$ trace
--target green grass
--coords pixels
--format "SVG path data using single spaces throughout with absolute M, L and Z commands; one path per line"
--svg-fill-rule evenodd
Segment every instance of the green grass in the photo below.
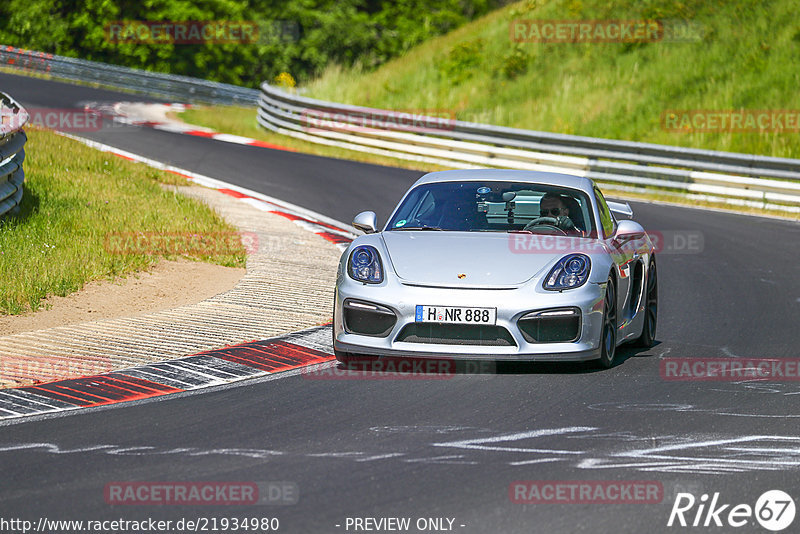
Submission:
M 0 219 L 0 314 L 17 314 L 39 309 L 43 299 L 50 295 L 65 296 L 78 290 L 91 280 L 112 279 L 150 267 L 162 257 L 176 259 L 174 254 L 151 255 L 143 253 L 123 254 L 107 246 L 117 233 L 141 232 L 171 235 L 198 234 L 203 235 L 234 232 L 214 211 L 201 202 L 164 189 L 165 184 L 187 184 L 182 178 L 94 150 L 74 141 L 47 131 L 29 129 L 25 163 L 25 190 L 20 213 Z M 237 246 L 226 249 L 224 254 L 189 254 L 193 258 L 227 266 L 244 267 L 245 251 Z
M 308 95 L 320 99 L 388 109 L 411 110 L 433 109 L 453 112 L 462 120 L 570 134 L 787 157 L 800 157 L 800 136 L 797 132 L 757 133 L 689 133 L 664 131 L 660 118 L 665 111 L 690 109 L 729 110 L 800 109 L 800 29 L 797 25 L 797 3 L 792 0 L 686 1 L 658 0 L 602 2 L 598 0 L 527 1 L 509 5 L 453 32 L 421 44 L 403 56 L 371 72 L 330 66 L 322 77 L 308 85 Z M 512 43 L 509 36 L 509 23 L 515 19 L 685 19 L 704 32 L 699 42 L 607 43 Z

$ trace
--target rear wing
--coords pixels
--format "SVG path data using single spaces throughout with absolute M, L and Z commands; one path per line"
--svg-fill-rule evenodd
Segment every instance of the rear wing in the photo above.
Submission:
M 619 202 L 607 201 L 608 208 L 616 215 L 630 219 L 633 217 L 633 210 L 627 202 Z

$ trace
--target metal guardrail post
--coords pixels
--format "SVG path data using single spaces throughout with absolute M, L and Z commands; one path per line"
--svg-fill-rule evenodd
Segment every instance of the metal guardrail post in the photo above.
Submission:
M 272 131 L 313 142 L 404 159 L 434 163 L 457 168 L 496 167 L 564 172 L 588 177 L 618 189 L 657 187 L 700 198 L 753 207 L 800 212 L 800 160 L 559 134 L 456 121 L 450 121 L 442 128 L 408 128 L 398 124 L 399 112 L 328 102 L 295 95 L 262 83 L 257 120 L 261 126 Z M 414 115 L 421 124 L 434 124 L 442 119 Z
M 132 91 L 163 99 L 192 103 L 235 105 L 256 105 L 258 98 L 259 90 L 184 76 L 153 72 L 23 49 L 0 44 L 0 65 L 17 69 L 43 73 L 59 78 L 82 81 L 88 81 Z

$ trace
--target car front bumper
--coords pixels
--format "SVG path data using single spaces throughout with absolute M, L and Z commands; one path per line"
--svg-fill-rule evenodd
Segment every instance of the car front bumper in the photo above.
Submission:
M 589 282 L 579 288 L 560 292 L 543 290 L 538 279 L 512 289 L 442 288 L 403 284 L 396 280 L 376 285 L 357 282 L 346 276 L 340 276 L 336 287 L 333 330 L 334 348 L 338 351 L 361 355 L 420 358 L 440 358 L 474 360 L 520 361 L 579 361 L 599 358 L 605 285 Z M 434 343 L 402 341 L 398 339 L 406 326 L 415 324 L 416 305 L 445 306 L 456 306 L 497 309 L 496 326 L 506 329 L 512 341 L 506 345 L 438 341 Z M 518 319 L 532 312 L 568 308 L 579 309 L 580 323 L 576 339 L 566 342 L 529 342 L 519 327 Z M 364 335 L 346 331 L 343 317 L 345 300 L 374 304 L 393 311 L 397 318 L 396 322 L 386 334 Z

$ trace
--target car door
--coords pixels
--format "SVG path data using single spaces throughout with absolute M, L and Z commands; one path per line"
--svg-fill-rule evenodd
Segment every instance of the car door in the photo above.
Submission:
M 617 244 L 613 239 L 617 227 L 617 223 L 600 190 L 595 186 L 595 194 L 597 202 L 603 238 L 613 252 L 612 257 L 617 270 L 617 299 L 618 321 L 620 325 L 626 318 L 623 311 L 628 309 L 627 305 L 631 287 L 632 261 L 634 253 L 629 243 Z

